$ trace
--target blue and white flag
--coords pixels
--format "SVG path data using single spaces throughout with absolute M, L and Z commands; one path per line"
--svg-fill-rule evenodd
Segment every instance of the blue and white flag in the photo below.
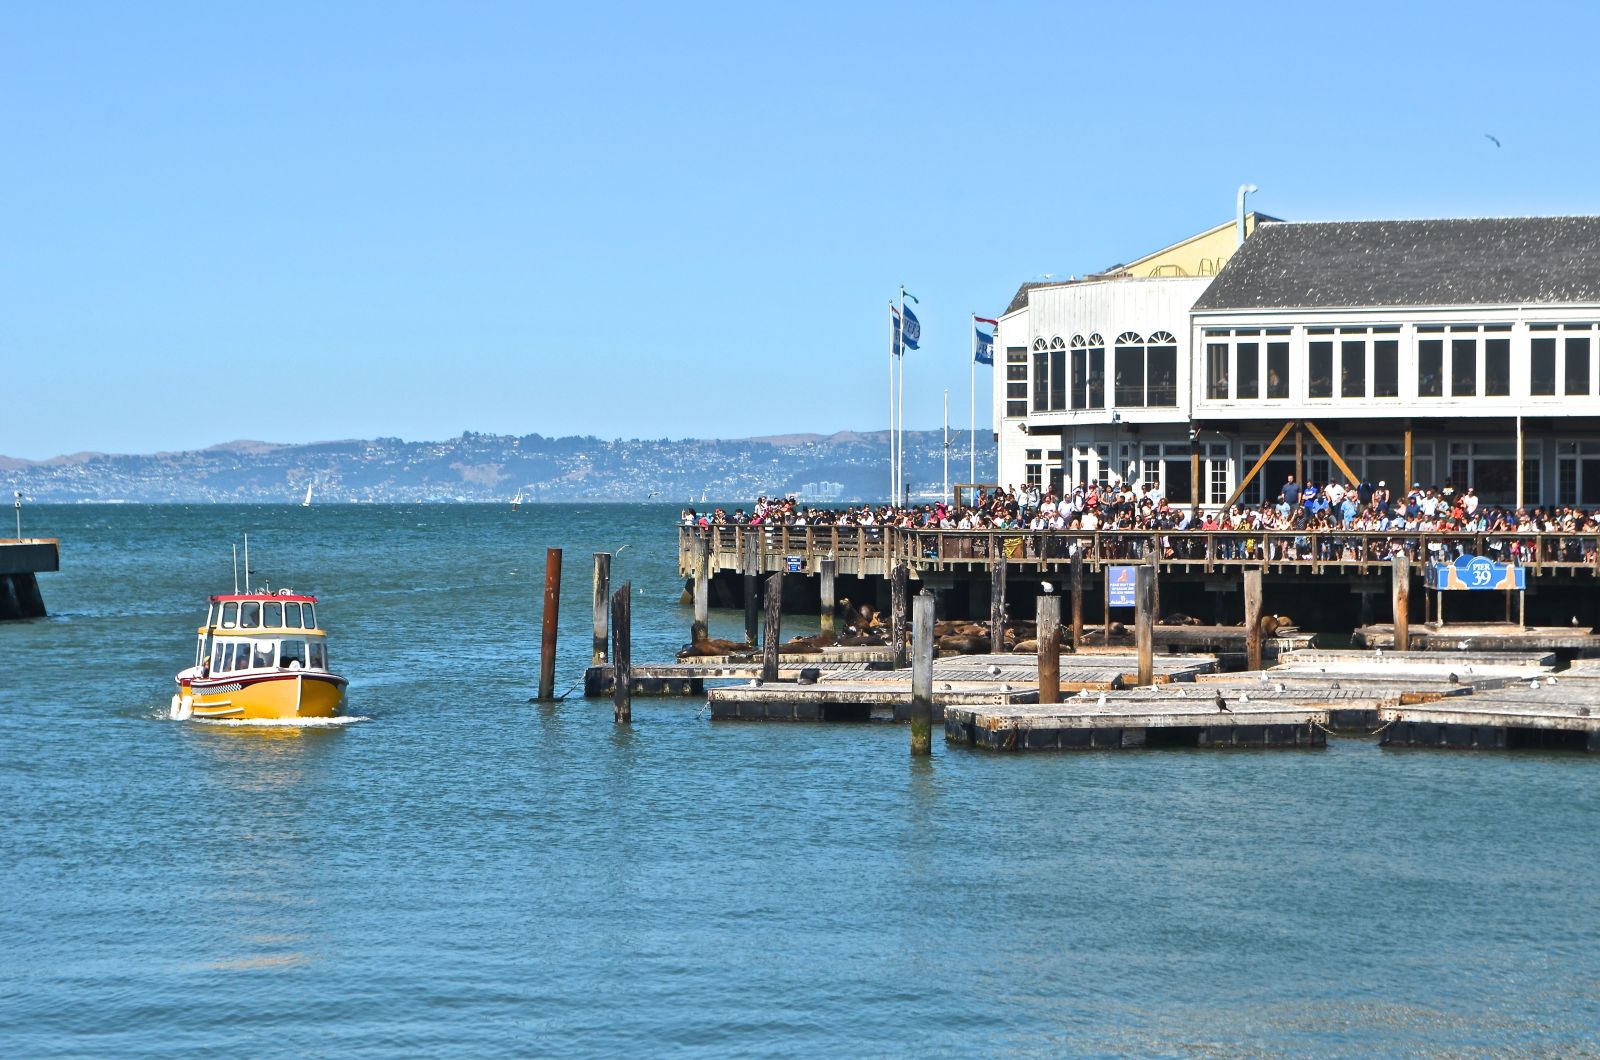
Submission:
M 914 313 L 906 307 L 903 311 L 904 317 L 903 325 L 897 310 L 895 317 L 895 353 L 899 355 L 904 353 L 906 349 L 917 350 L 920 337 L 920 323 Z
M 974 359 L 978 364 L 990 365 L 994 363 L 993 355 L 994 343 L 994 337 L 992 333 L 987 333 L 974 324 Z

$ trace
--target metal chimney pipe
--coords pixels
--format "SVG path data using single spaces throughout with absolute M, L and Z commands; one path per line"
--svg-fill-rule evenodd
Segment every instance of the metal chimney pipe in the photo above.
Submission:
M 1239 186 L 1237 194 L 1236 208 L 1237 238 L 1236 246 L 1242 246 L 1246 238 L 1246 199 L 1249 194 L 1259 190 L 1256 185 L 1247 183 Z

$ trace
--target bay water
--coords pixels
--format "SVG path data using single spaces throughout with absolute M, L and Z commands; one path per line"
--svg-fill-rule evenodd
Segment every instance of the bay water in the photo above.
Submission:
M 0 625 L 0 1047 L 4 1056 L 773 1055 L 1479 1055 L 1600 1053 L 1600 762 L 1575 754 L 1382 752 L 1372 740 L 1336 739 L 1317 752 L 1183 750 L 1008 756 L 935 745 L 932 760 L 912 762 L 903 726 L 710 723 L 701 698 L 635 700 L 632 727 L 614 727 L 609 700 L 534 705 L 544 548 L 566 549 L 558 690 L 578 685 L 590 651 L 590 553 L 615 551 L 614 578 L 633 582 L 636 661 L 666 661 L 687 637 L 671 506 L 81 506 L 26 508 L 26 533 L 62 538 L 62 571 L 40 579 L 50 618 Z M 173 673 L 192 662 L 206 595 L 232 589 L 231 546 L 248 533 L 256 581 L 318 594 L 336 669 L 351 679 L 349 724 L 298 729 L 168 721 Z M 713 611 L 712 635 L 737 636 L 741 615 Z

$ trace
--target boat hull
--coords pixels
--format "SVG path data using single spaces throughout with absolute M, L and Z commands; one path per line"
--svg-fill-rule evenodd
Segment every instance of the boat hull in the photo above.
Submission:
M 188 699 L 186 715 L 197 719 L 214 718 L 248 720 L 254 719 L 277 720 L 336 717 L 344 707 L 347 680 L 332 674 L 299 672 L 256 676 L 232 675 L 227 679 L 192 681 L 186 689 L 180 682 L 179 700 Z

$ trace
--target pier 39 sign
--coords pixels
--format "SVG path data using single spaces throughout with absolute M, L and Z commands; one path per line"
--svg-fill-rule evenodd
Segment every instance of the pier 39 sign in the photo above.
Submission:
M 1524 568 L 1510 564 L 1495 562 L 1483 557 L 1461 555 L 1451 564 L 1436 564 L 1431 567 L 1432 575 L 1430 588 L 1437 590 L 1522 590 L 1526 588 Z

